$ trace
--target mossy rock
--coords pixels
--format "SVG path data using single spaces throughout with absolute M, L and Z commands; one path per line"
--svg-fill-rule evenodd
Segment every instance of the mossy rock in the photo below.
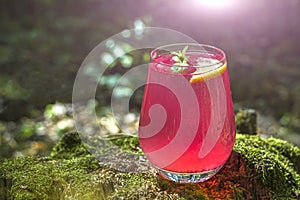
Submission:
M 84 147 L 77 133 L 67 133 L 54 148 L 50 157 L 31 157 L 3 160 L 0 165 L 0 199 L 123 199 L 240 199 L 299 199 L 300 185 L 299 165 L 300 159 L 300 150 L 291 144 L 276 138 L 262 139 L 257 136 L 243 135 L 238 134 L 232 155 L 222 170 L 209 180 L 203 183 L 195 184 L 180 184 L 162 179 L 153 169 L 143 173 L 139 172 L 123 173 L 101 165 Z M 114 143 L 125 147 L 126 151 L 130 151 L 130 147 L 137 144 L 137 137 L 127 137 L 123 144 L 119 141 Z
M 236 126 L 237 131 L 244 134 L 256 135 L 257 131 L 257 114 L 256 110 L 252 109 L 240 109 L 236 114 L 235 116 Z

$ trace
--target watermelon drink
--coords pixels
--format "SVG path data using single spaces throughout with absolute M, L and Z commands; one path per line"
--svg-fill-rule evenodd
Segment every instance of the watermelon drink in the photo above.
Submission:
M 206 180 L 213 176 L 223 165 L 231 154 L 235 139 L 235 125 L 233 107 L 231 95 L 227 64 L 224 52 L 214 47 L 205 45 L 195 44 L 174 44 L 161 47 L 156 49 L 151 52 L 151 63 L 149 64 L 147 82 L 145 87 L 143 101 L 141 110 L 139 130 L 139 140 L 141 147 L 148 159 L 152 164 L 164 178 L 178 182 L 201 182 Z

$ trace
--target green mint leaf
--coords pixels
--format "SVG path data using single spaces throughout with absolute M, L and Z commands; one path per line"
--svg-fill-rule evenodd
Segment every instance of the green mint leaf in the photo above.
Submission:
M 185 70 L 185 68 L 184 67 L 176 66 L 175 65 L 171 67 L 171 71 L 174 73 L 179 73 Z
M 180 62 L 180 60 L 177 56 L 173 56 L 172 59 L 173 60 L 177 63 L 178 62 Z
M 172 54 L 178 56 L 180 56 L 180 52 L 169 52 Z
M 182 51 L 174 52 L 169 52 L 173 55 L 172 60 L 176 62 L 174 64 L 171 68 L 172 72 L 177 73 L 179 73 L 185 70 L 185 68 L 183 68 L 189 66 L 188 61 L 189 57 L 187 56 L 186 55 L 186 51 L 187 53 L 188 46 L 185 46 L 183 50 Z
M 186 52 L 187 52 L 188 46 L 185 46 L 183 50 L 182 51 L 183 56 L 185 56 Z

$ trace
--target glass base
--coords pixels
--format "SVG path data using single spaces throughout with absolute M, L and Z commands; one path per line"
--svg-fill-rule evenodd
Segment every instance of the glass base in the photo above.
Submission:
M 205 181 L 209 179 L 217 173 L 223 166 L 224 165 L 222 165 L 218 167 L 208 171 L 204 171 L 199 173 L 185 173 L 173 172 L 161 169 L 158 169 L 156 168 L 161 176 L 166 179 L 177 182 L 182 183 L 197 183 Z

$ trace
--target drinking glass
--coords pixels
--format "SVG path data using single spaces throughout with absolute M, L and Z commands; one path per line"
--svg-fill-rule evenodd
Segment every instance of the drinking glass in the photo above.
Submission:
M 160 175 L 165 178 L 170 180 L 182 183 L 191 183 L 202 182 L 210 178 L 220 170 L 230 155 L 234 144 L 236 133 L 232 99 L 231 94 L 227 63 L 225 53 L 221 50 L 212 46 L 200 44 L 185 44 L 179 43 L 158 47 L 151 52 L 151 62 L 149 63 L 147 79 L 145 87 L 141 111 L 139 129 L 138 133 L 140 145 L 149 161 L 157 170 Z

